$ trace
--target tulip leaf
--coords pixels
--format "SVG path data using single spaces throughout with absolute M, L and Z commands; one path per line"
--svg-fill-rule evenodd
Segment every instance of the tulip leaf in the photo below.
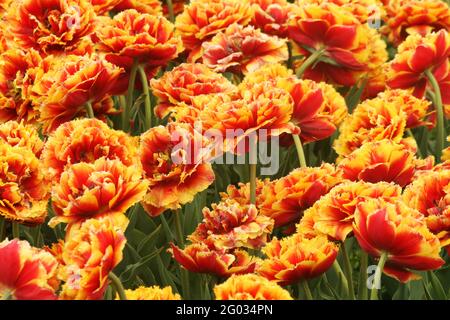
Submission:
M 430 271 L 431 272 L 427 272 L 428 277 L 430 281 L 432 290 L 431 289 L 431 294 L 434 299 L 441 300 L 447 300 L 447 297 L 440 281 L 436 275 L 435 276 L 434 272 Z
M 367 79 L 363 79 L 363 80 L 353 86 L 350 90 L 345 98 L 349 113 L 353 112 L 354 108 L 360 103 L 361 97 L 363 93 L 367 83 Z
M 141 258 L 140 261 L 134 264 L 130 265 L 127 266 L 124 272 L 122 272 L 121 277 L 123 278 L 125 274 L 129 273 L 128 277 L 123 280 L 124 283 L 127 282 L 131 281 L 135 276 L 139 268 L 147 263 L 160 254 L 163 249 L 164 248 L 159 248 L 161 249 L 156 250 L 152 253 L 146 256 Z
M 165 217 L 165 213 L 162 213 L 160 216 L 161 221 L 164 231 L 165 231 L 166 239 L 167 242 L 172 242 L 175 238 L 175 237 L 171 230 L 169 225 Z
M 158 253 L 156 257 L 157 259 L 158 268 L 160 277 L 161 277 L 161 281 L 163 286 L 170 286 L 175 290 L 178 292 L 178 288 L 170 277 L 169 277 L 167 269 L 164 265 L 161 258 L 160 254 Z
M 152 246 L 153 242 L 155 239 L 155 238 L 160 232 L 162 228 L 162 227 L 160 224 L 155 230 L 144 238 L 139 244 L 137 248 L 137 252 L 141 252 L 144 247 L 148 246 Z

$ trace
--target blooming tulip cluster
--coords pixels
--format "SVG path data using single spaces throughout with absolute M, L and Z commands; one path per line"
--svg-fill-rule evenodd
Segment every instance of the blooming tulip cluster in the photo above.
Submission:
M 450 212 L 450 136 L 447 130 L 450 117 L 450 9 L 447 0 L 190 0 L 10 0 L 0 6 L 0 300 L 169 300 L 192 299 L 247 300 L 441 298 L 449 298 Z M 411 281 L 423 282 L 413 287 L 404 288 Z M 373 270 L 373 285 L 367 280 Z

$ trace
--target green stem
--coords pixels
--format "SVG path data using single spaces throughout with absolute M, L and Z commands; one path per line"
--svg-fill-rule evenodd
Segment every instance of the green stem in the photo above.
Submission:
M 4 240 L 6 236 L 6 222 L 4 218 L 0 217 L 0 242 Z
M 344 272 L 347 279 L 350 299 L 354 300 L 355 298 L 354 288 L 353 284 L 352 273 L 352 269 L 348 253 L 344 243 L 342 243 L 341 246 L 341 251 L 343 256 L 344 266 Z
M 173 5 L 172 0 L 166 0 L 167 8 L 168 6 L 169 20 L 173 23 L 175 21 L 174 14 Z
M 377 300 L 378 298 L 378 293 L 377 295 L 378 289 L 376 288 L 381 288 L 381 278 L 385 263 L 386 263 L 387 259 L 387 253 L 383 252 L 379 260 L 376 271 L 374 277 L 373 287 L 372 287 L 371 291 L 370 300 Z
M 140 66 L 139 65 L 138 70 L 140 76 L 141 82 L 143 89 L 143 93 L 145 96 L 145 117 L 144 121 L 145 125 L 145 130 L 147 130 L 151 128 L 152 124 L 152 112 L 150 96 L 149 88 L 148 84 L 148 80 L 145 72 L 144 67 Z
M 423 156 L 420 149 L 419 144 L 418 144 L 416 139 L 411 129 L 407 129 L 406 131 L 408 135 L 409 136 L 415 140 L 417 145 L 417 153 L 420 158 L 423 158 Z
M 346 296 L 348 296 L 349 289 L 348 288 L 348 283 L 346 278 L 337 260 L 335 260 L 333 264 L 333 268 L 337 276 L 341 283 L 341 285 L 344 290 L 345 297 Z
M 255 164 L 251 164 L 249 165 L 250 169 L 250 203 L 256 205 L 256 173 L 257 165 Z
M 287 67 L 290 69 L 292 69 L 293 66 L 292 61 L 293 63 L 292 54 L 292 43 L 289 41 L 287 42 L 288 54 Z
M 87 114 L 89 118 L 95 118 L 94 112 L 93 109 L 91 102 L 87 101 L 89 102 L 86 102 L 85 106 Z
M 104 298 L 104 300 L 114 300 L 112 293 L 113 290 L 112 290 L 111 286 L 108 286 L 105 293 Z
M 257 153 L 258 151 L 257 140 L 250 142 L 251 148 L 250 146 L 249 155 L 249 160 L 250 180 L 250 203 L 256 205 L 256 190 L 257 168 Z
M 301 283 L 304 293 L 305 291 L 306 299 L 309 300 L 313 300 L 313 297 L 307 281 L 308 280 L 302 280 Z
M 445 135 L 444 114 L 440 89 L 437 81 L 430 69 L 427 69 L 425 73 L 433 89 L 435 96 L 434 102 L 436 110 L 436 116 L 437 120 L 436 129 L 436 140 L 435 153 L 436 161 L 440 161 L 442 152 L 444 148 Z
M 12 224 L 12 232 L 13 238 L 15 238 L 19 239 L 20 237 L 20 227 L 18 223 L 14 222 Z
M 360 262 L 359 280 L 358 293 L 358 298 L 361 300 L 367 300 L 368 296 L 367 287 L 367 276 L 368 260 L 368 256 L 366 252 L 361 251 Z
M 302 168 L 306 168 L 307 166 L 306 160 L 302 144 L 301 140 L 299 135 L 292 135 L 296 148 L 299 161 L 300 165 Z
M 185 245 L 184 239 L 184 235 L 181 220 L 181 213 L 182 211 L 180 209 L 175 211 L 175 219 L 177 238 L 178 246 L 183 249 Z M 181 275 L 181 283 L 184 295 L 183 296 L 184 299 L 189 299 L 190 295 L 189 279 L 189 275 L 187 270 L 183 268 L 180 269 Z
M 127 102 L 126 97 L 124 95 L 120 95 L 119 98 L 120 110 L 121 108 L 122 112 L 125 110 Z
M 301 79 L 305 71 L 312 65 L 323 55 L 324 51 L 324 49 L 319 49 L 311 54 L 303 63 L 299 68 L 296 73 L 297 77 Z
M 112 272 L 109 273 L 109 278 L 111 281 L 112 286 L 114 287 L 119 296 L 120 300 L 127 300 L 127 299 L 124 288 L 119 278 Z
M 122 129 L 123 131 L 127 131 L 129 130 L 130 120 L 131 110 L 133 103 L 133 94 L 135 86 L 136 76 L 138 67 L 138 63 L 137 60 L 134 60 L 130 73 L 129 83 L 128 88 L 126 99 L 126 105 L 124 110 L 122 114 Z
M 175 218 L 176 230 L 178 246 L 183 249 L 184 247 L 184 235 L 181 220 L 181 212 L 183 212 L 179 209 L 174 212 L 175 214 Z

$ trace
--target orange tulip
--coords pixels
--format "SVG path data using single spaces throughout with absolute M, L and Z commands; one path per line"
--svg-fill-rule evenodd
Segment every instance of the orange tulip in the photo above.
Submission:
M 254 15 L 252 19 L 250 24 L 260 29 L 265 33 L 278 36 L 283 38 L 287 36 L 287 24 L 290 13 L 294 10 L 294 5 L 290 3 L 285 0 L 250 0 L 250 2 L 254 11 Z
M 263 82 L 270 81 L 276 84 L 280 81 L 286 79 L 290 79 L 293 75 L 293 71 L 285 66 L 281 64 L 268 64 L 262 66 L 258 69 L 252 72 L 246 74 L 239 86 L 243 91 L 246 88 L 250 90 L 251 88 L 259 83 Z
M 95 13 L 98 15 L 106 15 L 119 4 L 122 0 L 92 0 L 91 2 L 94 8 Z
M 224 30 L 233 23 L 237 23 L 243 26 L 247 25 L 250 21 L 253 14 L 250 4 L 246 1 L 232 0 L 216 0 L 212 2 L 209 0 L 193 0 L 189 5 L 185 6 L 184 11 L 176 17 L 175 23 L 177 34 L 181 35 L 184 46 L 189 53 L 188 62 L 196 62 L 202 55 L 201 46 L 203 42 L 209 41 L 214 35 Z
M 448 31 L 442 30 L 436 33 L 432 33 L 422 36 L 418 34 L 414 34 L 410 36 L 398 47 L 398 51 L 395 57 L 389 64 L 387 75 L 387 85 L 392 88 L 398 88 L 405 89 L 414 88 L 413 94 L 418 97 L 424 97 L 428 82 L 424 74 L 426 70 L 431 70 L 439 85 L 449 73 L 450 65 L 449 59 L 450 53 L 450 37 Z M 447 100 L 448 94 L 442 97 L 444 104 L 450 104 L 450 100 Z
M 165 17 L 142 13 L 140 13 L 132 8 L 121 12 L 112 18 L 105 17 L 101 19 L 99 23 L 102 26 L 91 36 L 99 51 L 105 53 L 105 59 L 110 62 L 127 70 L 130 70 L 134 61 L 146 66 L 153 67 L 164 66 L 171 60 L 177 57 L 183 49 L 180 37 L 174 35 L 174 26 Z
M 429 231 L 420 212 L 410 208 L 401 201 L 394 203 L 387 203 L 380 199 L 371 199 L 357 205 L 353 227 L 353 231 L 361 248 L 372 256 L 378 258 L 384 253 L 387 254 L 387 261 L 383 271 L 388 275 L 393 277 L 402 282 L 406 282 L 418 277 L 410 270 L 434 270 L 440 268 L 444 263 L 439 254 L 441 248 L 438 238 Z
M 162 77 L 158 79 L 151 79 L 150 84 L 154 95 L 159 98 L 159 103 L 155 108 L 155 112 L 161 119 L 169 114 L 172 109 L 176 109 L 183 102 L 189 106 L 193 98 L 197 96 L 206 94 L 227 93 L 235 91 L 236 87 L 223 76 L 210 70 L 209 68 L 202 64 L 192 63 L 184 63 L 169 71 L 164 73 Z
M 450 160 L 450 147 L 445 148 L 442 152 L 442 156 L 441 159 L 443 162 L 449 161 L 447 160 Z M 450 136 L 447 136 L 447 142 L 450 142 Z
M 244 27 L 238 24 L 232 24 L 224 31 L 217 34 L 209 41 L 202 44 L 203 53 L 202 58 L 203 63 L 216 72 L 223 72 L 228 71 L 240 74 L 241 73 L 246 74 L 256 70 L 265 65 L 282 62 L 288 59 L 288 51 L 286 41 L 275 36 L 270 36 L 251 26 Z
M 381 29 L 383 33 L 387 34 L 390 41 L 397 45 L 404 41 L 408 34 L 419 34 L 423 36 L 432 31 L 437 31 L 450 28 L 450 8 L 446 2 L 437 0 L 390 0 L 386 7 L 387 14 L 386 25 Z
M 94 8 L 90 1 L 84 0 L 50 0 L 46 1 L 28 0 L 15 2 L 10 5 L 4 17 L 8 26 L 8 37 L 19 47 L 25 49 L 33 48 L 46 54 L 54 52 L 69 51 L 75 50 L 85 36 L 89 35 L 94 30 L 95 24 L 95 13 Z
M 298 133 L 298 129 L 291 121 L 293 109 L 293 104 L 291 96 L 285 90 L 274 87 L 272 81 L 268 81 L 256 84 L 250 88 L 244 87 L 239 88 L 239 94 L 236 98 L 224 95 L 219 96 L 214 99 L 207 97 L 202 97 L 204 102 L 198 116 L 205 130 L 212 129 L 216 130 L 225 137 L 224 146 L 225 151 L 232 151 L 236 153 L 241 153 L 243 146 L 245 153 L 249 148 L 247 139 L 262 129 L 266 130 L 267 137 L 278 136 L 283 133 Z M 235 133 L 241 131 L 237 136 L 230 136 L 230 132 Z M 201 103 L 194 101 L 194 105 Z
M 34 126 L 22 123 L 24 121 L 19 122 L 15 121 L 9 121 L 0 125 L 0 140 L 4 141 L 11 146 L 21 147 L 29 150 L 33 152 L 35 156 L 39 158 L 44 146 L 44 142 L 40 139 L 39 134 L 37 130 Z
M 56 259 L 49 253 L 41 249 L 34 248 L 26 241 L 20 241 L 16 239 L 10 241 L 6 240 L 0 243 L 0 300 L 57 300 L 55 292 L 58 286 L 59 282 L 56 278 L 58 265 Z
M 414 153 L 409 150 L 404 146 L 396 143 L 390 140 L 380 140 L 382 141 L 370 142 L 365 144 L 361 147 L 342 160 L 338 166 L 343 172 L 343 177 L 352 181 L 357 181 L 361 180 L 374 183 L 382 181 L 390 182 L 394 182 L 403 187 L 409 184 L 412 180 L 415 170 L 415 160 Z
M 260 215 L 254 205 L 243 205 L 232 199 L 228 199 L 216 204 L 212 204 L 212 211 L 208 208 L 203 208 L 203 222 L 199 224 L 195 231 L 187 238 L 194 243 L 201 242 L 207 243 L 209 247 L 217 249 L 232 249 L 241 247 L 245 247 L 253 249 L 258 249 L 264 245 L 272 231 L 273 227 L 273 220 L 266 216 Z
M 247 252 L 240 250 L 235 250 L 230 252 L 225 250 L 213 250 L 203 243 L 194 243 L 189 245 L 183 250 L 172 244 L 169 252 L 173 255 L 174 259 L 190 272 L 215 274 L 220 277 L 227 277 L 233 274 L 242 274 L 254 272 L 256 266 L 257 260 L 256 258 L 249 256 Z
M 161 1 L 157 0 L 120 0 L 117 6 L 113 9 L 118 12 L 127 10 L 128 9 L 134 9 L 139 12 L 153 15 L 157 15 L 161 14 L 162 10 Z
M 260 276 L 252 274 L 247 275 L 233 276 L 221 284 L 214 287 L 214 293 L 217 300 L 293 300 L 289 292 L 278 285 Z
M 38 52 L 34 49 L 30 49 L 25 52 L 21 49 L 9 49 L 2 53 L 0 57 L 0 100 L 1 104 L 0 111 L 0 121 L 5 122 L 9 120 L 15 120 L 19 121 L 23 120 L 28 123 L 35 123 L 39 115 L 38 105 L 32 102 L 30 90 L 34 82 L 34 78 L 33 70 L 38 67 L 42 59 Z
M 155 286 L 147 287 L 141 286 L 136 289 L 132 290 L 125 290 L 125 295 L 126 293 L 127 300 L 181 300 L 180 295 L 172 292 L 172 287 L 168 286 L 161 289 L 159 286 Z
M 292 118 L 292 122 L 300 128 L 300 136 L 303 143 L 322 140 L 329 137 L 336 131 L 337 127 L 344 119 L 347 114 L 347 107 L 344 99 L 332 86 L 322 82 L 318 83 L 311 80 L 299 80 L 294 77 L 284 79 L 277 80 L 277 87 L 283 88 L 290 93 L 294 103 L 294 108 Z
M 38 97 L 35 102 L 40 104 L 41 119 L 45 133 L 53 131 L 61 124 L 86 113 L 85 105 L 91 102 L 95 116 L 102 118 L 107 114 L 113 114 L 117 112 L 113 105 L 112 100 L 108 95 L 113 91 L 120 74 L 123 70 L 105 61 L 98 56 L 82 56 L 71 55 L 60 58 L 48 58 L 52 61 L 49 72 L 42 71 L 42 75 L 39 76 L 33 89 Z
M 326 1 L 339 6 L 346 10 L 357 18 L 363 24 L 367 22 L 372 19 L 380 18 L 384 18 L 386 13 L 382 1 L 378 0 L 328 0 Z M 302 6 L 314 3 L 315 4 L 319 4 L 323 2 L 322 0 L 297 0 L 298 5 Z
M 257 270 L 258 273 L 270 280 L 284 286 L 296 283 L 300 281 L 316 277 L 327 271 L 332 265 L 338 253 L 338 247 L 323 236 L 319 236 L 309 239 L 300 234 L 295 234 L 279 240 L 276 237 L 262 249 L 263 253 L 267 256 L 267 259 L 263 260 Z
M 361 103 L 354 109 L 353 113 L 344 120 L 340 128 L 340 134 L 334 143 L 334 148 L 339 156 L 338 161 L 360 147 L 365 143 L 387 139 L 397 143 L 402 143 L 402 139 L 406 128 L 426 124 L 423 120 L 430 105 L 428 101 L 411 96 L 408 92 L 399 90 L 387 91 L 370 100 L 366 100 Z
M 178 209 L 182 205 L 192 201 L 197 193 L 206 189 L 214 180 L 214 173 L 210 163 L 201 155 L 190 149 L 196 146 L 204 147 L 207 142 L 201 134 L 187 125 L 171 123 L 166 127 L 160 126 L 152 128 L 141 136 L 139 155 L 144 172 L 144 177 L 149 184 L 148 191 L 142 202 L 147 213 L 152 216 L 157 216 L 167 209 L 173 210 Z
M 104 123 L 96 119 L 80 119 L 67 122 L 58 127 L 49 137 L 46 143 L 42 156 L 43 163 L 50 178 L 57 184 L 64 170 L 68 167 L 80 162 L 93 163 L 98 159 L 104 157 L 108 159 L 118 159 L 126 166 L 131 166 L 138 163 L 137 156 L 138 142 L 138 138 L 133 138 L 124 132 L 111 129 Z
M 447 247 L 450 243 L 450 197 L 447 195 L 450 187 L 450 170 L 443 170 L 436 172 L 427 172 L 417 177 L 404 191 L 403 198 L 406 204 L 422 213 L 425 217 L 426 224 L 429 230 L 439 238 L 442 247 Z
M 298 227 L 299 232 L 305 228 L 307 224 L 311 224 L 312 229 L 317 233 L 326 235 L 332 240 L 344 242 L 345 240 L 352 231 L 352 225 L 357 204 L 368 199 L 383 199 L 387 202 L 395 201 L 400 198 L 402 192 L 401 187 L 395 184 L 384 182 L 372 183 L 361 181 L 356 182 L 345 182 L 335 187 L 327 194 L 321 197 L 310 209 L 306 210 L 302 219 Z
M 221 200 L 226 201 L 231 199 L 237 202 L 242 205 L 248 205 L 250 202 L 250 183 L 243 183 L 239 182 L 238 186 L 230 185 L 226 187 L 226 192 L 220 192 Z M 262 196 L 262 190 L 265 185 L 270 183 L 270 180 L 268 178 L 261 180 L 257 178 L 256 181 L 257 208 L 258 207 L 260 199 Z
M 374 55 L 381 55 L 387 57 L 385 50 L 379 43 L 383 43 L 378 33 L 367 25 L 362 23 L 345 8 L 329 2 L 322 2 L 318 4 L 307 4 L 299 6 L 291 16 L 288 25 L 289 38 L 293 40 L 297 46 L 295 50 L 306 58 L 299 63 L 303 64 L 307 58 L 314 54 L 319 56 L 317 62 L 305 70 L 304 77 L 318 81 L 326 81 L 345 86 L 353 86 L 362 76 L 375 67 L 370 65 Z M 375 50 L 380 47 L 381 51 Z
M 304 168 L 296 169 L 286 176 L 267 184 L 262 188 L 261 193 L 257 200 L 258 207 L 261 213 L 275 220 L 275 227 L 283 226 L 298 222 L 304 211 L 310 207 L 323 195 L 327 194 L 334 186 L 342 181 L 342 173 L 332 165 L 323 163 L 322 166 L 314 168 Z
M 59 244 L 62 248 L 62 256 L 63 264 L 59 273 L 59 277 L 65 282 L 60 293 L 60 299 L 65 300 L 95 300 L 102 299 L 109 282 L 108 277 L 109 273 L 119 264 L 122 259 L 122 252 L 125 246 L 126 240 L 124 233 L 126 226 L 118 226 L 114 224 L 112 220 L 106 217 L 99 219 L 89 219 L 83 222 L 79 228 L 71 228 L 66 235 L 66 241 Z
M 143 198 L 148 187 L 148 183 L 142 179 L 142 171 L 136 166 L 125 166 L 119 159 L 111 160 L 102 157 L 92 163 L 87 163 L 83 162 L 68 166 L 66 170 L 62 173 L 59 183 L 54 186 L 52 192 L 52 202 L 56 215 L 48 224 L 53 227 L 62 222 L 69 223 L 74 223 L 82 221 L 88 218 L 99 217 L 111 215 L 122 215 L 129 208 Z
M 44 175 L 38 159 L 32 151 L 27 148 L 17 146 L 13 147 L 0 138 L 0 216 L 8 220 L 30 225 L 36 225 L 44 222 L 47 214 L 47 204 L 49 197 L 49 185 L 50 181 Z

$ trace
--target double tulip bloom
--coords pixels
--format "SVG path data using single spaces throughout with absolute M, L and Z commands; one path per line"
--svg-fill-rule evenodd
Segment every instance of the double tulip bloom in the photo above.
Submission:
M 150 216 L 156 216 L 168 209 L 176 211 L 181 205 L 192 201 L 197 193 L 206 189 L 214 180 L 214 174 L 211 164 L 207 162 L 209 154 L 205 154 L 200 150 L 194 150 L 195 146 L 206 149 L 208 143 L 202 135 L 190 126 L 182 124 L 172 123 L 165 127 L 161 126 L 152 128 L 142 135 L 139 150 L 139 156 L 148 190 L 142 202 L 145 209 Z
M 317 57 L 311 66 L 307 65 L 304 76 L 317 81 L 325 81 L 345 86 L 352 86 L 366 73 L 381 66 L 387 57 L 385 47 L 381 46 L 382 41 L 378 33 L 367 25 L 362 23 L 351 13 L 345 8 L 331 2 L 321 2 L 320 4 L 310 3 L 300 5 L 290 17 L 288 24 L 288 35 L 296 45 L 295 51 L 305 57 L 299 64 L 305 63 L 308 58 Z M 377 61 L 374 65 L 372 61 Z
M 352 181 L 363 181 L 375 183 L 380 181 L 393 182 L 403 187 L 407 185 L 412 181 L 416 168 L 420 164 L 415 157 L 413 152 L 403 145 L 394 143 L 390 140 L 383 140 L 379 141 L 371 142 L 366 143 L 361 147 L 353 152 L 339 163 L 339 167 L 343 172 L 343 177 Z
M 123 11 L 111 18 L 107 17 L 102 17 L 99 21 L 100 26 L 92 36 L 92 40 L 96 45 L 99 51 L 104 53 L 106 60 L 126 70 L 130 70 L 134 62 L 148 67 L 153 68 L 165 65 L 171 60 L 177 57 L 183 48 L 180 38 L 174 35 L 174 26 L 165 17 L 140 13 L 133 9 Z
M 304 216 L 298 226 L 298 229 L 302 234 L 303 230 L 308 230 L 307 234 L 312 233 L 321 234 L 325 235 L 332 240 L 344 242 L 347 237 L 352 234 L 352 227 L 355 211 L 358 204 L 368 199 L 382 199 L 388 202 L 397 201 L 400 197 L 402 192 L 401 187 L 393 183 L 382 182 L 372 183 L 361 181 L 355 182 L 345 182 L 336 186 L 327 194 L 323 196 L 309 209 L 305 211 Z
M 31 90 L 35 80 L 35 71 L 41 63 L 42 59 L 39 53 L 34 49 L 25 50 L 13 48 L 1 53 L 0 60 L 0 100 L 1 104 L 0 111 L 0 121 L 5 122 L 11 120 L 24 121 L 27 123 L 35 123 L 39 117 L 38 105 L 33 100 Z
M 43 128 L 46 133 L 52 132 L 61 124 L 82 115 L 87 115 L 86 106 L 90 104 L 96 117 L 103 118 L 107 115 L 115 114 L 117 111 L 114 107 L 112 99 L 109 95 L 115 90 L 117 81 L 124 70 L 104 60 L 99 55 L 86 55 L 82 56 L 72 55 L 62 57 L 52 57 L 47 58 L 49 65 L 48 70 L 43 68 L 33 88 L 34 93 L 37 96 L 35 101 L 40 104 L 40 119 L 43 123 Z
M 202 44 L 203 53 L 202 58 L 202 62 L 216 72 L 223 72 L 227 71 L 239 74 L 245 74 L 257 70 L 263 65 L 282 62 L 288 60 L 288 50 L 286 41 L 275 36 L 270 36 L 251 26 L 244 27 L 238 24 L 233 24 L 224 31 L 217 34 L 208 42 Z
M 424 36 L 418 34 L 414 34 L 408 37 L 398 48 L 398 52 L 395 57 L 389 64 L 387 76 L 387 85 L 392 88 L 413 89 L 413 94 L 418 97 L 423 97 L 429 84 L 428 80 L 424 73 L 428 70 L 432 73 L 441 89 L 443 104 L 449 104 L 450 98 L 446 89 L 448 87 L 450 67 L 449 57 L 450 55 L 450 37 L 447 30 L 442 30 L 435 33 L 430 33 Z
M 307 280 L 318 276 L 327 271 L 333 263 L 338 253 L 338 247 L 333 243 L 327 240 L 325 236 L 320 236 L 309 238 L 297 233 L 286 238 L 279 240 L 275 238 L 263 248 L 263 252 L 268 258 L 263 260 L 257 270 L 258 273 L 270 280 L 284 286 Z
M 212 205 L 212 211 L 207 208 L 203 209 L 203 213 L 204 219 L 189 238 L 192 242 L 204 242 L 217 249 L 229 249 L 243 247 L 258 249 L 265 244 L 273 228 L 273 220 L 266 216 L 260 214 L 254 205 L 243 205 L 233 199 L 229 199 Z
M 30 246 L 28 242 L 15 239 L 10 241 L 6 240 L 0 243 L 0 296 L 1 300 L 57 300 L 56 292 L 59 284 L 57 276 L 58 261 L 49 253 L 42 249 L 38 249 Z
M 275 283 L 257 275 L 251 274 L 247 275 L 233 276 L 221 284 L 214 287 L 214 292 L 216 300 L 292 300 L 292 298 L 288 291 L 284 289 Z
M 189 107 L 192 103 L 192 99 L 201 95 L 213 95 L 219 93 L 231 93 L 237 90 L 235 86 L 223 76 L 210 70 L 206 65 L 198 63 L 183 63 L 176 67 L 170 71 L 164 73 L 162 77 L 158 79 L 152 79 L 150 83 L 153 93 L 158 99 L 158 104 L 155 108 L 155 112 L 158 117 L 163 118 L 171 112 L 183 107 L 183 103 Z
M 274 219 L 276 227 L 291 225 L 298 222 L 304 211 L 310 207 L 323 195 L 327 194 L 331 188 L 342 181 L 342 177 L 341 172 L 332 165 L 323 163 L 321 167 L 313 168 L 302 168 L 296 169 L 286 176 L 265 185 L 262 189 L 257 201 L 258 206 L 261 213 Z
M 409 207 L 401 201 L 393 203 L 387 203 L 381 199 L 371 199 L 357 205 L 353 226 L 353 230 L 357 240 L 362 249 L 372 256 L 376 258 L 386 255 L 386 264 L 383 270 L 386 274 L 393 277 L 402 282 L 406 282 L 417 277 L 411 270 L 434 270 L 440 268 L 445 262 L 439 255 L 441 247 L 438 238 L 428 229 L 421 213 L 418 211 Z
M 62 222 L 69 223 L 76 223 L 81 222 L 87 218 L 95 217 L 123 215 L 129 207 L 140 201 L 145 194 L 147 189 L 148 183 L 142 179 L 142 173 L 138 166 L 126 166 L 119 160 L 112 160 L 102 157 L 92 163 L 81 162 L 70 166 L 62 174 L 58 184 L 53 187 L 52 194 L 52 202 L 56 216 L 48 223 L 52 227 Z
M 429 109 L 430 103 L 423 99 L 416 98 L 406 91 L 400 90 L 384 91 L 373 99 L 362 101 L 354 110 L 351 115 L 344 120 L 340 128 L 340 134 L 334 143 L 334 148 L 339 156 L 340 160 L 368 142 L 373 142 L 387 139 L 395 143 L 405 143 L 404 134 L 406 128 L 411 128 L 422 125 L 426 123 L 424 119 Z
M 134 290 L 128 289 L 124 291 L 128 300 L 181 300 L 180 295 L 172 292 L 172 287 L 168 286 L 163 288 L 157 286 L 145 287 L 141 286 Z
M 386 6 L 387 16 L 386 21 L 386 25 L 382 27 L 381 31 L 388 35 L 388 39 L 396 45 L 401 44 L 408 35 L 415 34 L 425 35 L 430 32 L 434 31 L 438 31 L 442 29 L 447 30 L 450 28 L 450 9 L 447 3 L 443 1 L 435 0 L 390 0 Z
M 447 252 L 450 241 L 450 211 L 449 207 L 450 201 L 448 194 L 450 183 L 450 170 L 442 170 L 437 172 L 431 172 L 427 171 L 422 174 L 405 189 L 403 196 L 404 202 L 411 207 L 416 209 L 424 215 L 426 224 L 430 231 L 438 237 L 442 247 L 447 247 Z
M 234 274 L 239 274 L 254 273 L 258 260 L 251 256 L 245 251 L 237 249 L 232 251 L 228 251 L 224 249 L 220 249 L 218 250 L 209 248 L 207 244 L 201 242 L 191 244 L 182 250 L 173 244 L 172 243 L 169 251 L 177 262 L 181 264 L 185 269 L 191 272 L 212 274 L 221 277 L 228 277 Z
M 33 48 L 45 54 L 67 52 L 65 53 L 76 51 L 83 41 L 83 37 L 87 36 L 94 30 L 96 13 L 90 1 L 84 0 L 56 0 L 44 1 L 24 0 L 26 1 L 15 2 L 9 5 L 8 9 L 5 13 L 4 18 L 7 24 L 8 38 L 22 48 L 27 49 Z
M 184 10 L 176 19 L 175 26 L 178 34 L 181 36 L 184 46 L 188 52 L 188 62 L 196 62 L 202 55 L 202 43 L 211 40 L 215 34 L 225 30 L 229 26 L 235 23 L 245 26 L 249 23 L 253 15 L 253 12 L 250 5 L 247 1 L 231 0 L 220 0 L 216 1 L 202 0 L 194 0 L 187 5 Z
M 104 157 L 112 160 L 117 159 L 125 165 L 130 167 L 134 164 L 138 164 L 137 154 L 138 144 L 138 140 L 121 131 L 109 128 L 107 124 L 97 119 L 80 119 L 64 123 L 49 136 L 42 154 L 42 159 L 47 175 L 57 184 L 62 174 L 66 168 L 81 162 L 92 163 L 96 160 Z
M 107 217 L 99 219 L 89 219 L 85 221 L 79 226 L 70 229 L 66 236 L 66 241 L 58 243 L 53 249 L 56 252 L 61 252 L 58 258 L 61 262 L 61 267 L 59 271 L 59 278 L 64 281 L 60 295 L 60 299 L 67 300 L 97 300 L 102 299 L 109 282 L 108 275 L 118 264 L 122 259 L 122 252 L 126 242 L 124 232 L 128 222 L 125 217 L 118 223 Z
M 50 182 L 41 169 L 41 165 L 37 156 L 34 152 L 42 147 L 37 132 L 30 129 L 22 133 L 24 137 L 14 137 L 13 126 L 5 124 L 1 126 L 4 136 L 0 138 L 0 215 L 8 220 L 31 225 L 40 224 L 44 222 L 47 214 L 47 203 L 50 196 Z M 38 143 L 37 146 L 33 141 Z M 29 132 L 30 136 L 26 136 Z

